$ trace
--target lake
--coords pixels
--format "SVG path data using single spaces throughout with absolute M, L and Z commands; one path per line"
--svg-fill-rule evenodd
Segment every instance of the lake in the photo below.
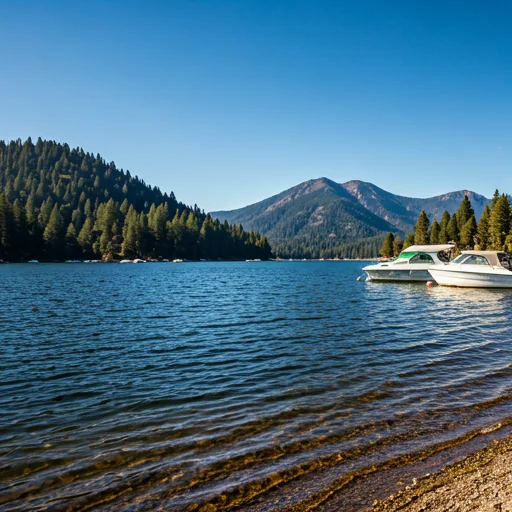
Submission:
M 129 265 L 48 264 L 0 266 L 0 510 L 91 508 L 99 510 L 214 510 L 237 506 L 249 510 L 272 510 L 320 505 L 332 490 L 342 488 L 352 475 L 363 474 L 398 457 L 414 459 L 418 453 L 440 449 L 499 422 L 508 426 L 512 412 L 512 333 L 510 315 L 512 291 L 429 288 L 424 285 L 357 282 L 364 262 L 324 262 L 198 263 Z

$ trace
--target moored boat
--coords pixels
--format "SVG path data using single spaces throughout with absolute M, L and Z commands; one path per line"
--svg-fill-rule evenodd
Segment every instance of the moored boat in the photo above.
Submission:
M 450 263 L 429 268 L 429 273 L 439 285 L 457 287 L 492 288 L 512 288 L 512 261 L 510 256 L 506 253 L 502 251 L 464 251 Z
M 435 265 L 443 265 L 449 261 L 449 251 L 454 248 L 454 244 L 442 244 L 440 245 L 421 245 L 411 246 L 401 252 L 397 258 L 391 261 L 384 261 L 377 264 L 367 266 L 362 269 L 372 281 L 426 282 L 432 279 L 429 268 Z

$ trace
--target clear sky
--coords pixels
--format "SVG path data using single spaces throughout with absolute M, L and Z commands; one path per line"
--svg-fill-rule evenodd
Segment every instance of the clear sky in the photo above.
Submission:
M 319 1 L 254 0 L 210 1 L 12 1 L 0 1 L 0 96 L 0 139 L 47 137 L 103 156 L 189 204 L 196 203 L 207 211 L 240 207 L 265 198 L 308 179 L 325 176 L 339 182 L 357 179 L 368 181 L 397 194 L 424 197 L 465 188 L 490 196 L 496 187 L 512 194 L 512 3 L 507 1 Z

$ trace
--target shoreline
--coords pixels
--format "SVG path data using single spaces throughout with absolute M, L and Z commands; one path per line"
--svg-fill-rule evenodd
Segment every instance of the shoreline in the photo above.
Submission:
M 491 444 L 473 454 L 468 455 L 462 460 L 448 465 L 435 473 L 413 481 L 413 485 L 409 486 L 384 500 L 373 504 L 372 509 L 376 512 L 393 512 L 399 510 L 406 510 L 411 512 L 448 510 L 455 506 L 457 510 L 503 511 L 512 509 L 512 434 L 501 440 L 493 440 Z
M 368 468 L 367 474 L 359 474 L 311 508 L 316 511 L 327 512 L 349 511 L 354 512 L 387 512 L 404 511 L 417 512 L 453 510 L 462 511 L 512 511 L 512 425 L 510 419 L 461 438 L 455 444 L 446 446 L 425 456 L 420 453 L 413 454 L 410 461 L 406 456 L 378 467 Z

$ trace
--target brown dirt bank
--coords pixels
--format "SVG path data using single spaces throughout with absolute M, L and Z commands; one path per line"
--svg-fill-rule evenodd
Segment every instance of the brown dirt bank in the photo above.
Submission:
M 495 440 L 491 445 L 459 462 L 444 468 L 435 474 L 415 480 L 412 485 L 383 501 L 374 503 L 373 510 L 377 512 L 408 511 L 412 512 L 435 511 L 466 511 L 499 512 L 512 511 L 512 435 L 507 438 L 499 441 Z

